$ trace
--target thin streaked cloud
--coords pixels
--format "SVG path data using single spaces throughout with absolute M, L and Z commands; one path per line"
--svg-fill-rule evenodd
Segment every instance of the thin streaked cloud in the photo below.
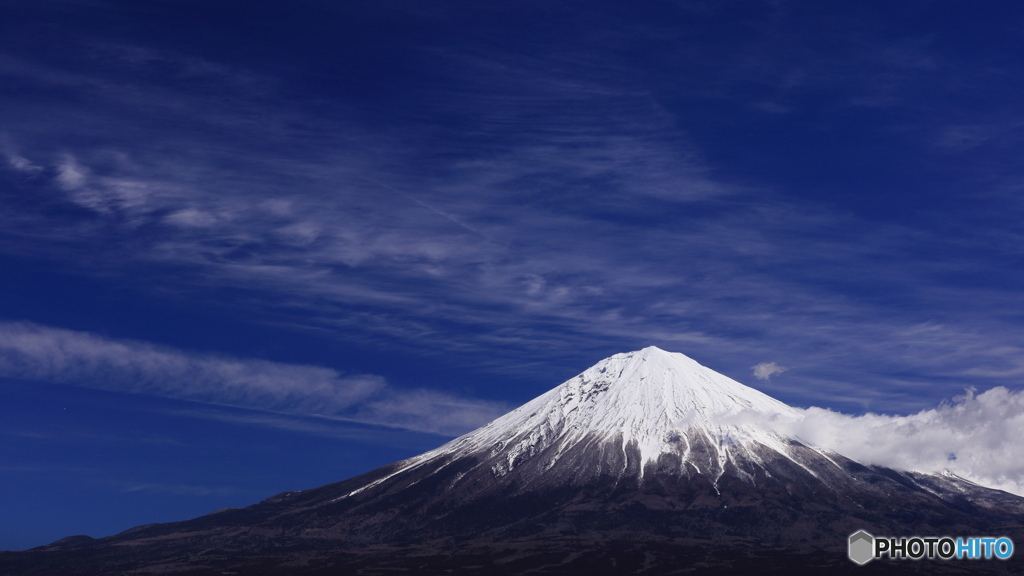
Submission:
M 441 434 L 459 433 L 480 425 L 501 414 L 506 407 L 498 403 L 461 398 L 438 392 L 417 389 L 403 390 L 388 385 L 382 377 L 364 374 L 344 375 L 330 368 L 287 364 L 186 352 L 136 341 L 115 340 L 91 334 L 24 323 L 1 323 L 0 328 L 0 376 L 75 385 L 84 387 L 186 400 L 200 403 L 298 415 L 316 415 L 363 423 Z

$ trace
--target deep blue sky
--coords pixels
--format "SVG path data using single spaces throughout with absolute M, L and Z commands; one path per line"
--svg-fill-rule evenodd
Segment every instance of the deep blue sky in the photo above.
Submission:
M 679 352 L 793 405 L 856 412 L 909 413 L 936 406 L 971 387 L 1020 389 L 1024 365 L 1024 186 L 1023 6 L 1009 2 L 437 2 L 0 0 L 0 549 L 26 548 L 72 534 L 108 535 L 137 524 L 176 520 L 342 479 L 429 449 L 547 390 L 608 355 L 652 345 Z M 788 367 L 767 379 L 754 377 L 754 365 Z

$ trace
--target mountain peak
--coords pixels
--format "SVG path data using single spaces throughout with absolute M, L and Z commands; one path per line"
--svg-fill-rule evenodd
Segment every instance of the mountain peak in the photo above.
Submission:
M 642 477 L 645 468 L 666 454 L 685 462 L 697 445 L 716 447 L 719 474 L 730 451 L 756 445 L 782 451 L 788 441 L 774 433 L 742 422 L 775 418 L 797 418 L 797 412 L 781 402 L 701 365 L 690 357 L 651 346 L 641 350 L 614 355 L 599 362 L 573 378 L 485 426 L 408 462 L 413 466 L 440 456 L 475 455 L 489 461 L 495 474 L 501 476 L 542 452 L 548 467 L 583 446 L 603 446 L 627 455 L 620 466 Z
M 595 398 L 595 402 L 613 404 L 609 408 L 620 412 L 632 410 L 635 418 L 650 419 L 663 410 L 673 415 L 674 420 L 692 422 L 695 417 L 704 424 L 712 424 L 705 417 L 736 414 L 745 410 L 769 414 L 793 414 L 792 408 L 754 389 L 703 366 L 688 356 L 651 346 L 641 350 L 614 355 L 599 362 L 576 377 L 564 383 L 556 389 L 580 390 Z M 638 414 L 634 409 L 639 404 L 646 410 Z M 593 395 L 597 392 L 605 392 L 600 399 Z
M 641 361 L 654 360 L 661 358 L 669 358 L 684 359 L 694 363 L 693 359 L 679 352 L 670 352 L 656 346 L 652 345 L 636 351 L 617 354 L 613 356 L 624 356 L 637 359 Z
M 629 354 L 645 355 L 650 354 L 671 354 L 683 356 L 681 353 L 671 353 L 664 350 L 656 346 L 652 345 L 644 348 L 638 351 L 630 353 Z

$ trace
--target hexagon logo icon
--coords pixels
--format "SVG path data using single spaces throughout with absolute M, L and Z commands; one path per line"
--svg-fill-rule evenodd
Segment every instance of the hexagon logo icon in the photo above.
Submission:
M 873 545 L 874 539 L 872 535 L 863 530 L 860 530 L 849 537 L 848 557 L 854 562 L 860 565 L 863 565 L 874 558 Z

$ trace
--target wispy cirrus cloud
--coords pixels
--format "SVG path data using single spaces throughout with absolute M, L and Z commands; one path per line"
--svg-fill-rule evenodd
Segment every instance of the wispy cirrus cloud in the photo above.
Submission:
M 741 42 L 704 53 L 670 27 L 643 21 L 650 38 L 676 47 L 656 54 L 640 68 L 605 48 L 629 46 L 636 30 L 596 27 L 572 31 L 574 42 L 542 37 L 516 51 L 418 45 L 409 49 L 440 77 L 423 79 L 384 116 L 364 102 L 287 90 L 286 71 L 263 73 L 221 61 L 125 42 L 87 43 L 77 66 L 27 53 L 0 61 L 0 73 L 67 98 L 88 97 L 92 105 L 37 108 L 28 100 L 2 112 L 11 132 L 7 168 L 23 177 L 25 165 L 39 168 L 31 193 L 17 196 L 18 210 L 0 213 L 0 251 L 60 260 L 87 275 L 165 271 L 143 289 L 203 297 L 223 288 L 245 290 L 247 298 L 216 304 L 262 322 L 327 329 L 336 337 L 376 341 L 417 351 L 439 345 L 477 364 L 534 363 L 537 377 L 552 366 L 590 362 L 610 352 L 663 343 L 737 375 L 765 356 L 802 369 L 764 387 L 817 401 L 917 407 L 962 388 L 964 377 L 985 385 L 1014 378 L 1015 326 L 992 311 L 1014 307 L 1014 293 L 962 280 L 1013 268 L 1020 243 L 1010 229 L 874 218 L 857 212 L 858 202 L 822 202 L 804 180 L 773 182 L 774 164 L 795 173 L 816 168 L 797 152 L 774 157 L 772 144 L 760 145 L 761 180 L 745 164 L 729 166 L 730 148 L 707 134 L 684 108 L 713 100 L 800 117 L 802 99 L 826 90 L 844 110 L 870 100 L 875 108 L 917 102 L 910 87 L 946 78 L 928 37 L 889 38 L 862 20 L 835 50 L 824 53 L 793 35 L 782 59 L 770 48 L 794 14 L 781 8 Z M 664 84 L 676 74 L 702 82 Z M 910 392 L 934 384 L 928 398 Z
M 139 492 L 165 494 L 181 495 L 205 497 L 208 496 L 233 496 L 243 492 L 253 492 L 230 487 L 206 486 L 198 485 L 178 484 L 156 483 L 147 483 L 143 484 L 131 484 L 124 487 L 121 492 L 130 493 Z
M 389 385 L 382 377 L 371 375 L 343 375 L 330 368 L 192 353 L 131 340 L 116 340 L 92 334 L 25 323 L 0 322 L 0 376 L 65 384 L 121 392 L 145 394 L 209 404 L 296 415 L 310 415 L 447 435 L 464 432 L 501 414 L 505 407 L 497 403 L 462 398 L 426 390 L 402 390 Z
M 1013 346 L 997 345 L 1011 327 L 992 324 L 982 330 L 965 325 L 977 309 L 1007 296 L 968 285 L 951 292 L 931 279 L 946 274 L 970 274 L 984 263 L 948 255 L 971 252 L 981 237 L 938 235 L 895 225 L 866 227 L 863 220 L 814 208 L 754 201 L 714 215 L 691 216 L 663 199 L 617 193 L 557 213 L 539 198 L 516 206 L 505 185 L 518 175 L 515 161 L 480 166 L 443 185 L 428 179 L 429 203 L 422 202 L 392 175 L 357 170 L 354 164 L 329 166 L 278 160 L 277 169 L 299 177 L 308 193 L 279 196 L 277 185 L 242 176 L 239 184 L 203 163 L 147 166 L 118 155 L 87 161 L 65 152 L 48 169 L 54 192 L 89 213 L 53 226 L 24 212 L 6 228 L 8 249 L 39 251 L 49 243 L 91 269 L 112 271 L 135 262 L 171 267 L 178 272 L 158 289 L 194 291 L 220 287 L 246 287 L 251 296 L 237 307 L 263 301 L 262 320 L 315 326 L 412 345 L 427 338 L 485 362 L 502 354 L 533 353 L 548 362 L 571 352 L 580 363 L 599 359 L 585 350 L 606 350 L 610 341 L 625 349 L 660 342 L 727 371 L 733 358 L 735 376 L 748 368 L 737 359 L 781 352 L 736 336 L 787 344 L 782 364 L 801 363 L 801 377 L 766 383 L 771 392 L 793 390 L 807 402 L 881 403 L 905 409 L 928 399 L 909 396 L 905 372 L 914 371 L 918 380 L 942 385 L 930 394 L 952 394 L 963 386 L 957 377 L 995 382 L 1012 376 Z M 632 199 L 619 212 L 647 220 L 645 228 L 602 216 L 618 199 Z M 128 261 L 110 256 L 123 248 L 105 243 L 111 228 L 133 239 Z M 914 306 L 859 298 L 858 293 L 913 294 Z M 744 198 L 745 191 L 720 185 L 723 206 Z M 852 379 L 872 383 L 857 398 L 844 393 Z M 474 195 L 478 184 L 496 192 L 483 204 Z M 694 206 L 715 207 L 718 201 L 700 194 Z M 891 257 L 895 250 L 916 255 L 913 263 Z
M 36 175 L 42 172 L 45 168 L 32 162 L 20 154 L 11 142 L 10 137 L 6 134 L 0 133 L 0 154 L 6 162 L 8 167 L 22 174 L 29 175 Z

